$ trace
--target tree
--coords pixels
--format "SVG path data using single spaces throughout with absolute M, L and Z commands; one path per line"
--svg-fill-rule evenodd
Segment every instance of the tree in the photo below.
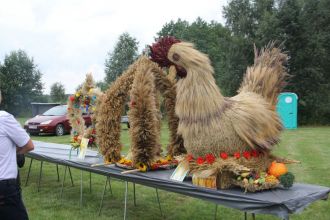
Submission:
M 96 83 L 96 87 L 100 88 L 101 92 L 102 90 L 103 92 L 107 90 L 108 86 L 108 84 L 106 82 L 102 81 L 97 81 Z
M 50 89 L 50 93 L 51 99 L 53 102 L 65 102 L 66 100 L 65 90 L 64 85 L 59 82 L 57 82 L 53 84 L 52 85 Z
M 105 72 L 106 76 L 105 81 L 109 84 L 115 80 L 118 76 L 122 74 L 122 72 L 126 70 L 129 65 L 133 63 L 137 56 L 138 44 L 137 40 L 129 35 L 129 34 L 125 32 L 121 35 L 120 36 L 118 41 L 112 53 L 108 52 L 108 57 L 105 62 Z
M 13 51 L 8 55 L 6 55 L 2 66 L 0 66 L 0 86 L 2 93 L 3 99 L 2 104 L 4 109 L 13 114 L 16 115 L 20 113 L 28 107 L 30 106 L 30 102 L 41 96 L 43 87 L 41 80 L 42 74 L 34 63 L 34 59 L 29 57 L 22 49 L 17 51 Z

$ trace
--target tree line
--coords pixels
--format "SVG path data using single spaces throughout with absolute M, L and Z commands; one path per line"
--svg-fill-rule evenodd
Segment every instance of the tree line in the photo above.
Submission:
M 170 35 L 194 43 L 198 49 L 209 55 L 215 70 L 215 77 L 218 85 L 224 95 L 229 96 L 235 95 L 247 66 L 252 65 L 254 56 L 253 45 L 260 48 L 266 45 L 271 41 L 275 41 L 289 54 L 288 71 L 291 76 L 286 91 L 295 92 L 299 96 L 298 117 L 299 124 L 330 124 L 330 2 L 326 0 L 232 0 L 222 9 L 225 20 L 225 25 L 215 21 L 207 22 L 200 18 L 191 23 L 181 19 L 164 24 L 154 38 Z M 123 33 L 119 38 L 113 50 L 107 54 L 105 61 L 105 79 L 97 83 L 104 91 L 138 56 L 138 41 L 127 33 Z M 21 68 L 30 68 L 31 72 L 25 71 L 24 73 L 33 78 L 35 84 L 28 87 L 33 93 L 17 94 L 12 102 L 5 102 L 5 109 L 14 108 L 21 103 L 23 105 L 31 100 L 21 96 L 32 96 L 36 99 L 40 98 L 42 87 L 40 80 L 40 72 L 33 63 L 30 57 L 30 66 L 22 65 Z M 14 93 L 5 86 L 9 72 L 16 69 L 10 66 L 10 60 L 17 60 L 17 54 L 25 52 L 19 51 L 6 56 L 4 63 L 0 65 L 0 88 L 10 95 Z M 58 91 L 58 84 L 51 90 Z M 15 87 L 21 86 L 16 83 Z

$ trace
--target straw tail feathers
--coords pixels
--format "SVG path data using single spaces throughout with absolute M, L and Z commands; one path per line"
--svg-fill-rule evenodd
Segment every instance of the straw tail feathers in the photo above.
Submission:
M 269 45 L 259 51 L 255 47 L 255 55 L 254 66 L 248 67 L 242 83 L 237 93 L 249 92 L 253 92 L 258 94 L 262 96 L 270 104 L 275 111 L 278 96 L 287 83 L 286 82 L 288 75 L 286 71 L 285 65 L 288 59 L 287 55 L 282 52 L 280 48 L 276 48 L 274 43 L 269 43 Z

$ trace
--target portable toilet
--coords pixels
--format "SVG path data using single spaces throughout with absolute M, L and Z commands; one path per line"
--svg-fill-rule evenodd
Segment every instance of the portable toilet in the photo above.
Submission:
M 297 105 L 298 97 L 295 93 L 291 93 L 285 92 L 287 93 L 282 93 L 278 96 L 277 111 L 282 121 L 283 126 L 288 129 L 296 129 L 297 127 Z

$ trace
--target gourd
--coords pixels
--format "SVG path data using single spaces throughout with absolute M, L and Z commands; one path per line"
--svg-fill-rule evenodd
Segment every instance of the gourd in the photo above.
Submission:
M 273 161 L 268 170 L 268 172 L 269 174 L 274 176 L 278 178 L 280 176 L 287 173 L 288 171 L 286 165 L 283 163 L 278 163 L 275 161 Z

